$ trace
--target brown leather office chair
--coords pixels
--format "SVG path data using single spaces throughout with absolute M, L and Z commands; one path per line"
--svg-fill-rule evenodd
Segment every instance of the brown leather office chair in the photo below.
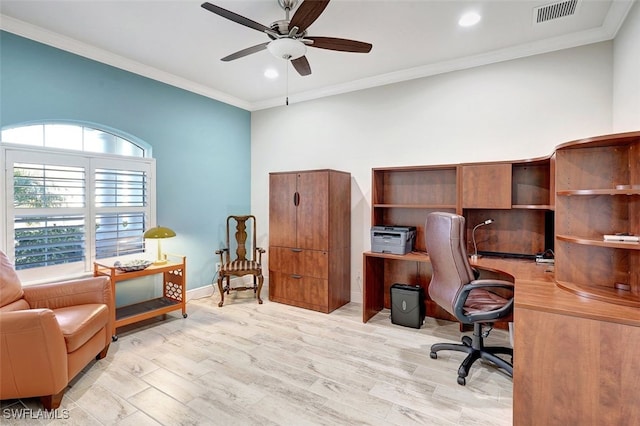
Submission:
M 444 309 L 457 318 L 461 323 L 473 325 L 473 336 L 463 336 L 462 344 L 440 343 L 431 346 L 430 358 L 436 359 L 440 350 L 453 350 L 469 354 L 458 369 L 458 383 L 464 386 L 472 364 L 479 359 L 483 359 L 496 365 L 512 377 L 513 371 L 512 362 L 507 362 L 496 354 L 509 355 L 512 361 L 513 349 L 508 347 L 484 347 L 484 339 L 490 332 L 495 321 L 512 321 L 514 287 L 511 282 L 491 279 L 476 279 L 468 258 L 465 243 L 465 218 L 455 214 L 440 212 L 435 212 L 428 215 L 425 227 L 425 241 L 433 271 L 428 293 L 431 299 Z
M 0 250 L 0 400 L 39 397 L 45 409 L 49 410 L 59 408 L 68 383 L 93 359 L 101 359 L 106 356 L 112 336 L 114 312 L 110 281 L 108 277 L 89 278 L 50 284 L 34 285 L 23 287 L 12 265 L 6 255 Z
M 266 252 L 263 248 L 257 247 L 256 238 L 256 219 L 253 215 L 237 216 L 231 216 L 227 217 L 226 234 L 226 247 L 215 252 L 220 256 L 221 267 L 218 273 L 218 285 L 221 299 L 217 306 L 222 307 L 224 302 L 224 293 L 229 294 L 230 291 L 242 291 L 252 289 L 258 300 L 259 305 L 263 303 L 260 295 L 263 284 L 263 278 L 261 260 L 262 254 Z M 253 286 L 249 287 L 243 286 L 231 287 L 230 280 L 232 276 L 240 277 L 246 275 L 253 275 Z M 235 253 L 235 259 L 231 258 L 232 242 L 236 248 Z M 232 228 L 235 229 L 233 242 L 230 237 Z M 248 245 L 248 231 L 251 235 L 251 239 Z M 227 283 L 223 287 L 223 280 Z

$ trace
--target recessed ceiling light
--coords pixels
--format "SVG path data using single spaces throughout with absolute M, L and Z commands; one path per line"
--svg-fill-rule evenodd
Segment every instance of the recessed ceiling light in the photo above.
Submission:
M 264 73 L 264 75 L 266 78 L 273 79 L 277 78 L 279 75 L 278 71 L 277 70 L 273 68 L 268 68 Z
M 469 12 L 467 13 L 466 13 L 459 19 L 458 24 L 463 27 L 469 27 L 475 25 L 481 20 L 481 17 L 478 13 L 474 12 Z

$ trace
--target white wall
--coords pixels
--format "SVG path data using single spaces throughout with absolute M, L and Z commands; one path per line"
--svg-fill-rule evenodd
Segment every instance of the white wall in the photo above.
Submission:
M 620 132 L 640 130 L 640 3 L 636 2 L 629 13 L 614 42 L 613 111 L 613 132 Z
M 268 248 L 268 173 L 277 171 L 331 168 L 351 172 L 352 178 L 351 301 L 361 302 L 362 252 L 370 249 L 371 168 L 377 167 L 526 159 L 549 155 L 557 144 L 584 137 L 610 133 L 612 128 L 612 42 L 605 42 L 592 45 L 455 72 L 252 113 L 252 210 L 261 225 L 260 244 Z

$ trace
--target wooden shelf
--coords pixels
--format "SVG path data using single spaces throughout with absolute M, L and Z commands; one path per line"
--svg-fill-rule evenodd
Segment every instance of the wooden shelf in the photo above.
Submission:
M 557 196 L 592 195 L 640 195 L 640 189 L 611 189 L 590 189 L 568 190 L 561 190 L 557 191 Z
M 611 248 L 615 248 L 631 250 L 640 250 L 640 243 L 636 242 L 628 242 L 606 241 L 602 239 L 586 238 L 564 235 L 556 235 L 557 239 L 561 241 L 565 241 L 571 243 L 592 246 Z
M 632 294 L 630 291 L 618 290 L 614 288 L 589 285 L 582 285 L 570 282 L 560 281 L 556 281 L 557 286 L 580 296 L 618 305 L 640 308 L 640 296 Z
M 512 209 L 517 209 L 536 210 L 553 210 L 553 206 L 547 204 L 543 205 L 533 204 L 519 204 L 515 205 L 512 205 Z
M 119 327 L 134 323 L 170 312 L 181 308 L 181 302 L 164 297 L 161 297 L 122 307 L 116 309 L 116 322 Z
M 428 253 L 424 252 L 413 251 L 403 255 L 394 254 L 390 253 L 381 253 L 368 251 L 363 254 L 372 257 L 387 259 L 400 260 L 406 261 L 425 262 L 429 261 Z
M 376 208 L 396 208 L 417 209 L 456 209 L 458 205 L 452 204 L 374 204 L 373 207 Z

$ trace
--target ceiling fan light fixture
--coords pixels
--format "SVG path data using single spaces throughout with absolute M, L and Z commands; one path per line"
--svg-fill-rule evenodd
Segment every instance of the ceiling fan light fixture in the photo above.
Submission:
M 305 55 L 307 49 L 305 44 L 298 40 L 290 38 L 281 38 L 271 41 L 267 46 L 267 48 L 271 54 L 277 58 L 288 60 L 292 60 L 297 59 Z

